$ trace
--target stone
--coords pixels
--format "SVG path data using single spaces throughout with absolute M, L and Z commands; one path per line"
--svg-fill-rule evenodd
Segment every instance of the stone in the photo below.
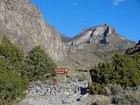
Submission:
M 28 93 L 26 94 L 33 94 L 46 95 L 50 95 L 48 94 L 53 95 L 67 95 L 74 94 L 72 95 L 77 94 L 81 94 L 80 90 L 81 84 L 77 83 L 75 84 L 67 84 L 59 86 L 51 85 L 45 85 L 41 84 L 41 86 L 39 86 L 36 84 L 34 84 L 28 88 L 26 92 Z

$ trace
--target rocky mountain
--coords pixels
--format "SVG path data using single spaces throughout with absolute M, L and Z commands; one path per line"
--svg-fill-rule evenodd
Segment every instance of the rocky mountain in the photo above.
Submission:
M 83 30 L 84 31 L 74 37 L 68 42 L 66 44 L 67 57 L 65 61 L 65 65 L 69 66 L 69 68 L 73 68 L 72 67 L 77 69 L 81 68 L 82 69 L 87 69 L 93 67 L 94 64 L 96 64 L 101 61 L 104 60 L 110 59 L 113 54 L 119 52 L 125 52 L 128 48 L 133 46 L 136 43 L 131 41 L 130 41 L 121 36 L 117 33 L 113 27 L 107 24 L 104 24 L 104 25 L 93 27 Z
M 29 52 L 35 45 L 39 45 L 43 47 L 55 61 L 62 61 L 64 56 L 65 56 L 64 45 L 61 41 L 61 39 L 60 35 L 53 26 L 45 22 L 41 13 L 37 7 L 34 4 L 27 0 L 0 0 L 0 38 L 5 34 L 15 43 L 24 50 L 25 53 Z
M 75 37 L 71 38 L 68 37 L 59 33 L 54 27 L 44 21 L 43 17 L 41 13 L 37 7 L 31 2 L 27 0 L 0 0 L 0 39 L 5 33 L 10 38 L 12 42 L 16 43 L 19 47 L 23 49 L 25 53 L 29 52 L 34 46 L 39 45 L 43 47 L 56 62 L 60 62 L 57 64 L 61 67 L 67 67 L 71 69 L 78 69 L 80 68 L 85 69 L 90 68 L 95 64 L 102 60 L 108 59 L 112 56 L 111 55 L 117 52 L 122 52 L 131 47 L 134 46 L 135 43 L 126 39 L 118 34 L 115 30 L 114 28 L 107 24 L 86 29 Z
M 71 38 L 63 34 L 61 34 L 61 36 L 62 42 L 66 43 L 70 41 L 71 39 Z
M 125 54 L 130 55 L 131 55 L 135 54 L 140 53 L 140 39 L 139 41 L 136 45 L 131 48 L 128 48 L 125 53 Z

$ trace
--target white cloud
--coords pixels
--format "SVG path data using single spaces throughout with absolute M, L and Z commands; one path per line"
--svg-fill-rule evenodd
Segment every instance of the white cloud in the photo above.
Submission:
M 125 1 L 126 0 L 113 0 L 113 4 L 116 6 L 117 6 L 121 3 Z

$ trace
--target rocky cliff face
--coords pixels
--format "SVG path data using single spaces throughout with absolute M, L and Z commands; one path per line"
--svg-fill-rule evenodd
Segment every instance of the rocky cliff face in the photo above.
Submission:
M 22 48 L 26 53 L 30 51 L 35 45 L 40 45 L 44 47 L 45 49 L 49 54 L 55 61 L 61 61 L 63 60 L 63 56 L 66 54 L 64 50 L 64 45 L 61 41 L 61 38 L 59 34 L 55 29 L 55 28 L 48 24 L 44 22 L 44 20 L 41 13 L 37 7 L 27 0 L 0 0 L 0 39 L 4 34 L 8 35 L 11 40 Z
M 136 54 L 140 53 L 140 39 L 139 41 L 136 45 L 131 48 L 128 48 L 125 53 L 125 54 L 130 55 Z
M 133 46 L 135 43 L 126 39 L 118 34 L 115 30 L 114 28 L 107 24 L 106 24 L 99 26 L 90 28 L 85 30 L 75 37 L 71 39 L 72 40 L 67 43 L 66 42 L 67 48 L 67 59 L 68 63 L 70 63 L 75 66 L 77 69 L 80 68 L 85 68 L 85 69 L 93 67 L 94 64 L 98 63 L 98 62 L 106 59 L 110 59 L 113 54 L 119 52 L 125 52 L 126 49 Z M 74 62 L 76 64 L 73 64 L 70 62 Z

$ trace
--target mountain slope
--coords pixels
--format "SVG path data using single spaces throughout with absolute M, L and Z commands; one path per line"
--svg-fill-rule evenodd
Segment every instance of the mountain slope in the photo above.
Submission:
M 136 45 L 131 48 L 128 48 L 125 53 L 125 54 L 130 55 L 131 55 L 135 54 L 140 53 L 140 39 L 139 41 Z
M 42 15 L 38 8 L 33 4 L 27 0 L 0 0 L 0 39 L 4 34 L 8 35 L 11 40 L 24 50 L 25 53 L 29 52 L 35 45 L 39 45 L 43 47 L 55 61 L 62 61 L 64 56 L 65 56 L 64 45 L 61 41 L 61 39 L 60 35 L 56 30 L 56 29 L 47 23 L 45 23 Z
M 63 34 L 61 34 L 61 36 L 62 42 L 66 43 L 70 41 L 71 39 L 71 38 Z
M 127 48 L 132 47 L 135 43 L 126 39 L 118 34 L 115 30 L 114 28 L 107 24 L 104 24 L 104 25 L 93 27 L 90 28 L 85 30 L 73 38 L 67 43 L 66 47 L 67 55 L 67 59 L 69 59 L 79 65 L 79 66 L 76 67 L 76 69 L 80 68 L 85 69 L 91 68 L 94 64 L 96 64 L 101 61 L 104 60 L 110 59 L 113 54 L 119 52 L 125 52 Z

